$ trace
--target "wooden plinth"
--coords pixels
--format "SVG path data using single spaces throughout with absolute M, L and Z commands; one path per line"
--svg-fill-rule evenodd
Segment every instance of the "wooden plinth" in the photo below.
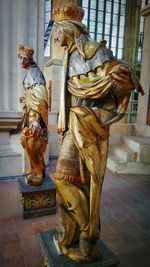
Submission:
M 56 235 L 56 230 L 48 230 L 50 231 L 40 233 L 37 236 L 42 248 L 44 256 L 43 257 L 43 267 L 60 267 L 58 266 L 65 267 L 117 267 L 119 263 L 118 259 L 110 250 L 100 239 L 97 244 L 97 245 L 100 250 L 101 251 L 103 256 L 102 257 L 99 261 L 87 263 L 76 263 L 76 262 L 69 259 L 66 256 L 62 255 L 58 255 L 58 253 L 54 244 L 53 240 L 53 236 Z
M 20 195 L 22 206 L 22 210 L 23 218 L 30 218 L 52 214 L 56 212 L 56 191 L 55 186 L 53 182 L 49 176 L 45 177 L 43 182 L 42 185 L 38 186 L 32 186 L 27 184 L 25 178 L 25 176 L 21 176 L 23 177 L 18 179 L 18 180 Z

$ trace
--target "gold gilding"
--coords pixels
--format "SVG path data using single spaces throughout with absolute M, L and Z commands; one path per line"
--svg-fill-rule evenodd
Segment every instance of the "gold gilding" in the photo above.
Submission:
M 127 65 L 114 59 L 105 61 L 96 68 L 84 73 L 78 74 L 71 77 L 67 76 L 69 57 L 73 51 L 67 46 L 64 54 L 63 77 L 61 86 L 60 103 L 60 109 L 58 125 L 58 131 L 62 136 L 62 141 L 55 176 L 59 202 L 61 222 L 60 226 L 58 243 L 63 254 L 78 262 L 92 261 L 96 260 L 101 256 L 101 252 L 96 248 L 96 241 L 99 237 L 100 231 L 100 200 L 107 159 L 109 132 L 109 125 L 120 119 L 125 114 L 132 89 L 134 88 L 134 80 L 127 75 L 127 83 L 119 84 L 113 84 L 111 75 L 115 73 L 119 75 L 122 71 L 121 68 Z M 85 60 L 95 60 L 95 54 L 102 44 L 94 42 L 87 38 L 85 27 L 80 22 L 70 21 L 56 22 L 56 26 L 63 32 L 65 36 L 71 40 L 76 48 L 78 53 Z M 77 249 L 71 246 L 78 241 Z M 127 84 L 127 88 L 124 88 L 124 84 Z M 76 102 L 70 101 L 74 98 Z M 92 102 L 93 106 L 88 104 Z M 104 41 L 102 45 L 106 45 Z

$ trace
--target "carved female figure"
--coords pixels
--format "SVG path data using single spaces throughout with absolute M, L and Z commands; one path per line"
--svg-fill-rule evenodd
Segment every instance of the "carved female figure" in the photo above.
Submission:
M 100 233 L 100 198 L 106 166 L 109 132 L 109 125 L 121 119 L 124 115 L 127 107 L 131 92 L 135 87 L 141 91 L 141 87 L 133 73 L 126 64 L 119 61 L 113 56 L 112 52 L 105 47 L 106 42 L 97 43 L 91 40 L 85 25 L 81 23 L 84 13 L 83 9 L 79 7 L 68 6 L 61 9 L 55 9 L 53 13 L 55 20 L 55 39 L 60 42 L 61 46 L 65 47 L 63 73 L 60 104 L 60 109 L 58 125 L 58 131 L 62 138 L 61 147 L 55 174 L 57 190 L 59 195 L 59 200 L 61 223 L 58 241 L 61 251 L 70 258 L 77 261 L 93 261 L 100 257 L 101 254 L 95 245 Z M 77 241 L 79 245 L 75 248 L 71 247 Z

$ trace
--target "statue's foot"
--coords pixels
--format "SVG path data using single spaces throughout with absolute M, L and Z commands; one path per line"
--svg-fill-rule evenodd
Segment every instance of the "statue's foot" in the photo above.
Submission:
M 85 239 L 80 239 L 79 244 L 79 248 L 71 248 L 64 252 L 65 251 L 61 250 L 63 254 L 70 258 L 72 260 L 78 262 L 92 262 L 96 261 L 100 259 L 102 255 L 100 251 L 95 244 L 93 244 L 89 239 L 83 238 Z
M 88 260 L 86 259 L 87 257 L 82 254 L 79 248 L 71 248 L 73 249 L 69 249 L 69 251 L 67 255 L 66 256 L 68 257 L 72 260 L 78 262 L 85 262 Z
M 79 244 L 79 248 L 82 254 L 85 256 L 89 255 L 89 254 L 91 247 L 91 241 L 89 239 L 85 238 L 80 238 Z
M 93 262 L 99 260 L 101 257 L 102 256 L 101 253 L 96 246 L 92 247 L 91 248 L 89 254 L 85 256 L 84 254 L 83 256 L 83 254 L 79 248 L 75 248 L 69 249 L 69 251 L 67 255 L 66 256 L 70 258 L 72 260 L 78 262 Z
M 35 186 L 38 186 L 42 184 L 43 179 L 43 175 L 42 174 L 38 174 L 36 175 L 32 173 L 33 174 L 31 174 L 27 176 L 27 180 L 28 184 Z
M 102 258 L 102 253 L 101 252 L 96 245 L 92 244 L 94 245 L 91 245 L 91 248 L 89 253 L 87 257 L 88 257 L 88 261 L 95 261 L 100 260 L 101 256 Z
M 80 238 L 79 244 L 79 248 L 82 254 L 86 257 L 86 261 L 95 261 L 99 259 L 100 259 L 101 255 L 101 253 L 97 247 L 96 244 L 92 243 L 92 241 L 86 238 Z
M 57 238 L 54 237 L 54 243 L 58 253 L 60 255 L 62 254 L 74 261 L 79 262 L 92 262 L 96 261 L 100 259 L 102 255 L 100 251 L 97 247 L 95 243 L 94 243 L 90 240 L 86 238 L 81 238 L 79 241 L 79 247 L 71 247 L 69 248 L 62 245 Z

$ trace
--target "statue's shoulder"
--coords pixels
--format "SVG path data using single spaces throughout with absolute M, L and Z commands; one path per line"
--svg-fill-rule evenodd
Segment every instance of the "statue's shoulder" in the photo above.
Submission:
M 45 86 L 46 84 L 45 79 L 42 72 L 41 71 L 39 67 L 36 64 L 32 66 L 27 70 L 27 72 L 23 82 L 24 86 L 24 87 L 28 87 L 32 86 L 36 84 L 43 84 Z
M 71 53 L 69 60 L 69 64 L 68 75 L 69 77 L 78 75 L 85 74 L 88 72 L 93 70 L 102 64 L 109 61 L 113 59 L 115 59 L 111 50 L 105 47 L 99 47 L 96 52 L 93 56 L 92 58 L 85 60 L 79 53 L 77 49 Z

